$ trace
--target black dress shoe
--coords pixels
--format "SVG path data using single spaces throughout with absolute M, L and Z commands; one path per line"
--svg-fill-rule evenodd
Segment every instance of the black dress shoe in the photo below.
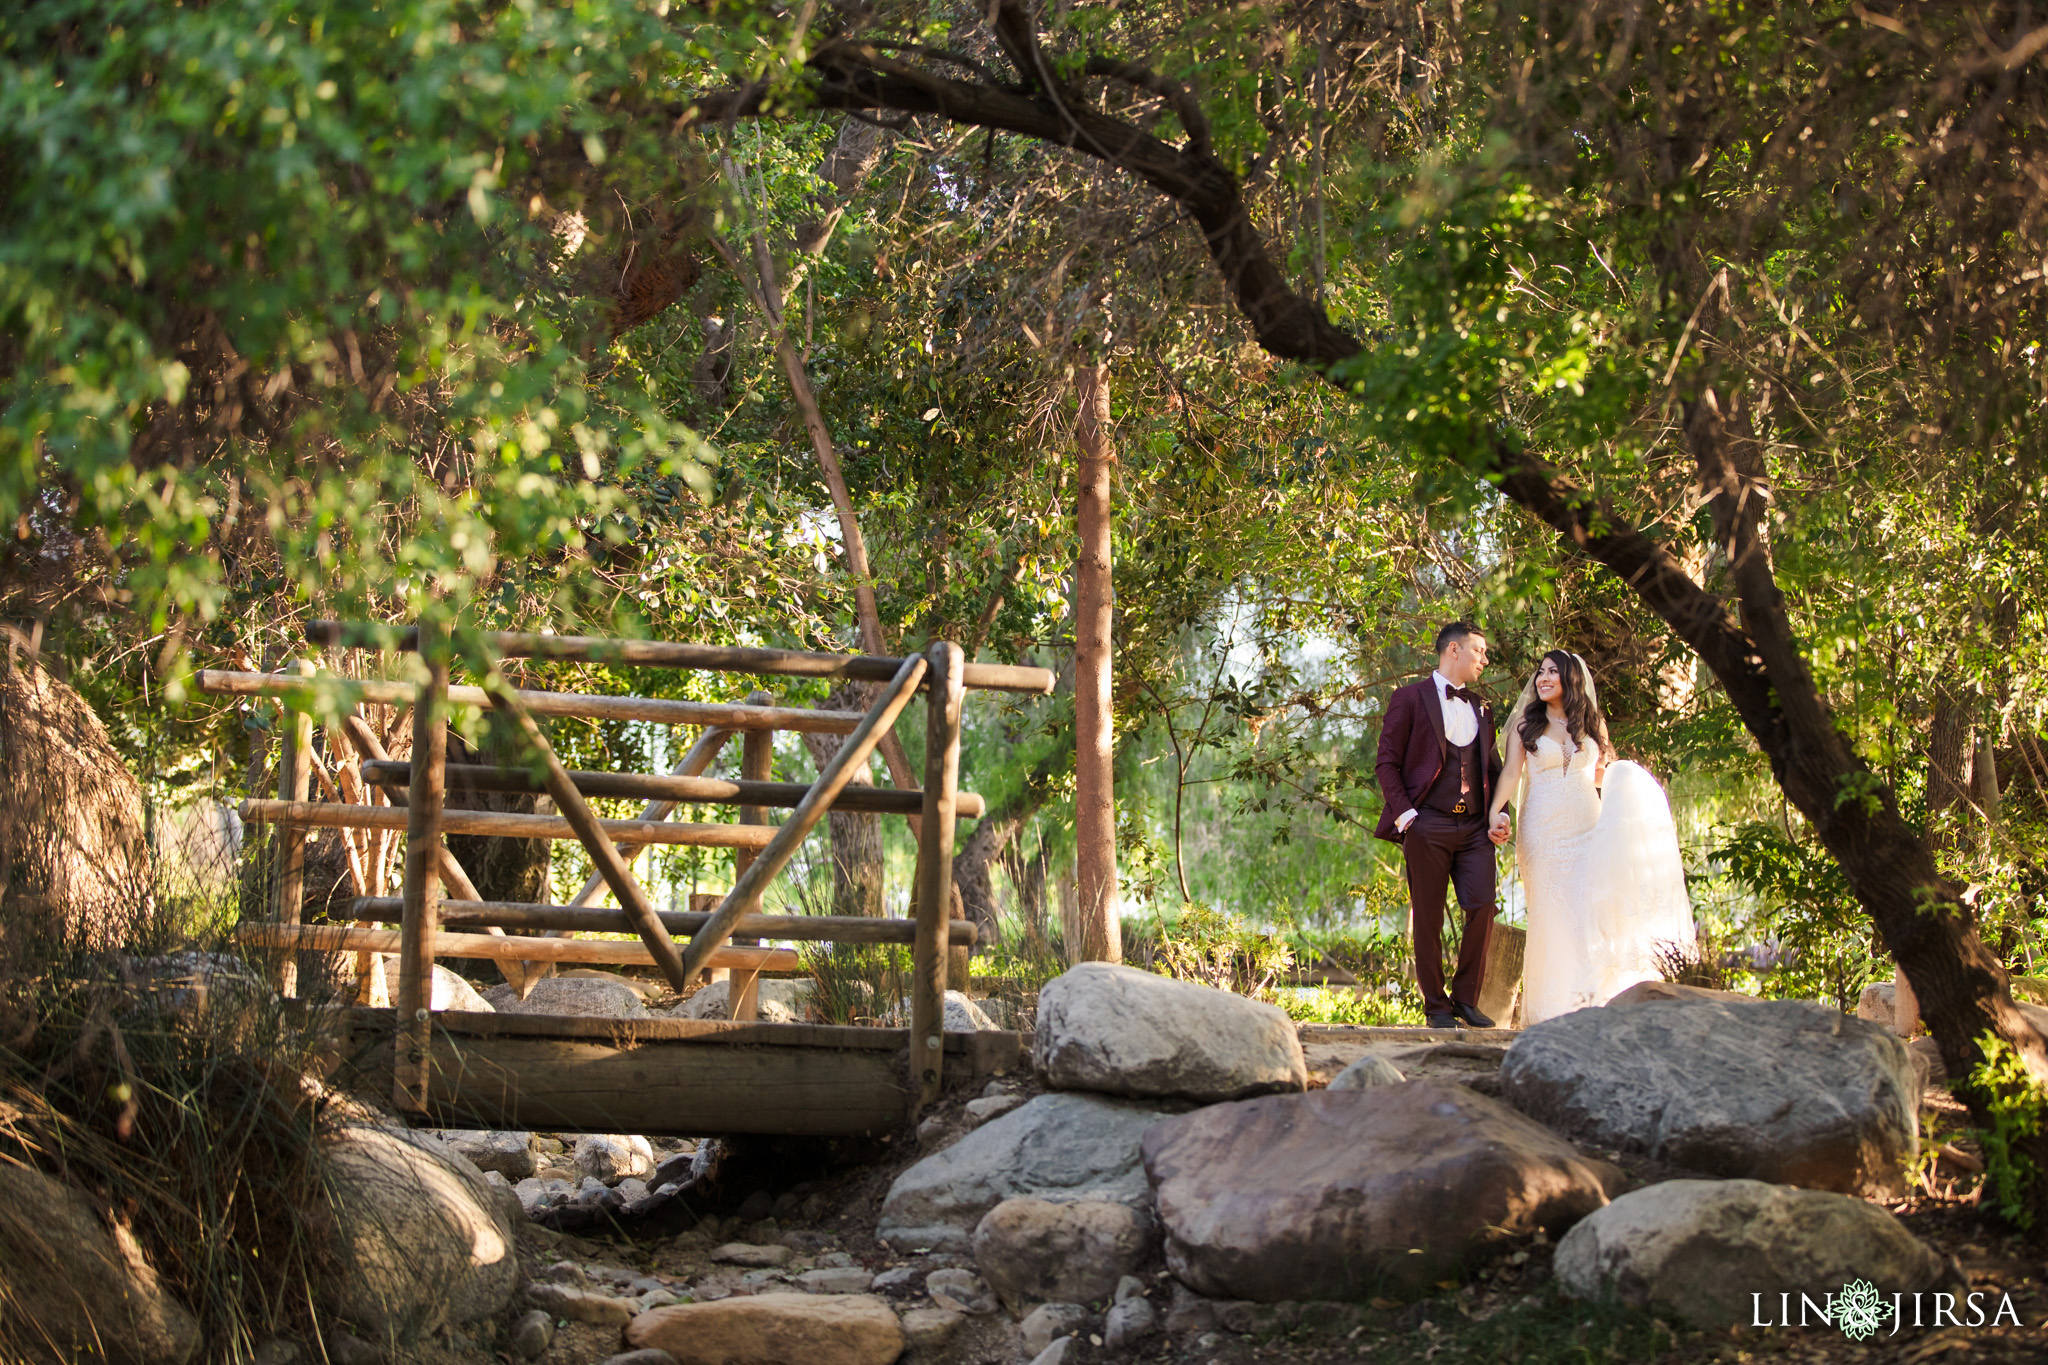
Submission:
M 1475 1028 L 1490 1029 L 1495 1027 L 1494 1021 L 1479 1012 L 1474 1006 L 1460 1002 L 1454 1002 L 1451 1018 Z
M 1431 1029 L 1455 1030 L 1457 1026 L 1456 1017 L 1451 1014 L 1427 1014 L 1426 1019 L 1426 1026 Z

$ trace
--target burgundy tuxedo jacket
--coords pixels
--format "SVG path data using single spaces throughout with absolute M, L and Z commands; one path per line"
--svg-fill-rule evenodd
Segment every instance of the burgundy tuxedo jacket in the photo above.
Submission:
M 1440 701 L 1432 675 L 1427 675 L 1396 690 L 1390 699 L 1377 748 L 1376 773 L 1385 801 L 1375 832 L 1376 837 L 1400 844 L 1403 836 L 1394 823 L 1403 812 L 1420 807 L 1422 798 L 1437 777 L 1450 754 Z M 1501 768 L 1491 705 L 1477 706 L 1483 806 L 1491 801 Z

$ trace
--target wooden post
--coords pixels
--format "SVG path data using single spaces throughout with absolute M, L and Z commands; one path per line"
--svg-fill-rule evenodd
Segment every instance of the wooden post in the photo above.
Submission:
M 722 945 L 742 917 L 758 910 L 767 884 L 783 869 L 808 833 L 833 805 L 859 765 L 865 764 L 924 678 L 928 666 L 922 657 L 906 658 L 869 712 L 799 805 L 719 905 L 704 928 L 693 936 L 684 963 L 689 974 L 704 967 L 711 953 Z
M 412 779 L 408 796 L 408 822 L 396 1013 L 394 1103 L 401 1112 L 424 1113 L 427 1107 L 432 1023 L 433 952 L 441 887 L 439 855 L 442 851 L 440 823 L 445 791 L 446 724 L 449 665 L 445 630 L 432 630 L 422 623 L 420 640 L 428 677 L 415 699 Z
M 285 701 L 280 701 L 281 751 L 279 774 L 279 799 L 300 802 L 310 800 L 313 771 L 311 714 Z M 305 829 L 283 829 L 279 842 L 279 874 L 273 919 L 282 924 L 295 925 L 301 923 L 304 895 Z M 272 984 L 281 996 L 296 995 L 298 981 L 296 953 L 288 950 L 277 955 L 272 966 Z M 303 675 L 313 672 L 313 664 L 302 660 L 290 666 L 290 670 Z
M 480 900 L 482 896 L 443 840 L 437 837 L 435 841 L 436 864 L 443 886 L 454 893 L 455 899 Z M 343 717 L 346 737 L 357 749 L 362 758 L 370 762 L 389 761 L 388 753 L 367 722 L 361 716 L 351 713 Z M 521 997 L 525 997 L 535 973 L 542 970 L 542 965 L 500 960 L 497 964 L 502 975 Z M 394 805 L 405 806 L 410 802 L 408 796 L 393 791 L 388 795 Z M 446 768 L 444 760 L 442 784 L 445 792 Z M 502 928 L 488 931 L 503 934 Z
M 690 976 L 675 945 L 654 908 L 536 722 L 515 691 L 495 670 L 484 686 L 493 701 L 517 723 L 546 766 L 546 785 L 561 815 L 572 828 L 625 911 L 672 989 L 679 995 L 686 992 Z
M 1069 961 L 1121 961 L 1113 783 L 1114 742 L 1111 702 L 1112 638 L 1112 555 L 1111 470 L 1116 458 L 1109 437 L 1110 403 L 1105 372 L 1100 366 L 1080 369 L 1076 439 L 1080 451 L 1077 514 L 1080 549 L 1075 576 L 1076 609 L 1075 686 L 1076 732 L 1076 865 L 1081 937 L 1066 944 Z
M 766 730 L 749 730 L 744 733 L 741 777 L 743 781 L 767 782 L 772 779 L 774 732 Z M 728 972 L 728 1018 L 737 1021 L 752 1021 L 758 1017 L 758 972 Z M 767 825 L 767 809 L 763 806 L 743 804 L 739 810 L 739 823 L 753 825 Z M 754 862 L 755 855 L 748 849 L 735 850 L 735 879 Z
M 917 867 L 917 925 L 913 959 L 910 1040 L 912 1082 L 918 1109 L 938 1099 L 942 1079 L 943 1027 L 955 833 L 955 798 L 957 790 L 964 673 L 962 648 L 952 641 L 938 641 L 927 652 L 931 667 L 926 729 L 923 813 Z

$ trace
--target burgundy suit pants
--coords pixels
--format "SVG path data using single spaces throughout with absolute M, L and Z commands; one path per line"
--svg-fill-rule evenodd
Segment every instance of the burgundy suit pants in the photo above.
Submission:
M 1403 836 L 1402 847 L 1411 899 L 1411 915 L 1416 974 L 1427 1014 L 1449 1013 L 1453 1000 L 1476 1008 L 1482 984 L 1488 940 L 1496 912 L 1496 854 L 1480 814 L 1456 816 L 1422 807 Z M 1454 888 L 1464 917 L 1459 951 L 1449 994 L 1445 991 L 1442 934 L 1447 892 Z

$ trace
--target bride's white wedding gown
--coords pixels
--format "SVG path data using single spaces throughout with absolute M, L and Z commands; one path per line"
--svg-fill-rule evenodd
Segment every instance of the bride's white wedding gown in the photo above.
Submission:
M 1695 932 L 1674 825 L 1664 790 L 1642 766 L 1622 759 L 1607 766 L 1603 787 L 1594 786 L 1598 752 L 1591 744 L 1568 749 L 1546 733 L 1526 758 L 1527 785 L 1517 817 L 1516 847 L 1527 912 L 1523 1016 L 1525 1026 L 1581 1008 L 1600 1005 L 1636 982 L 1660 979 L 1655 955 L 1669 944 L 1693 945 Z

